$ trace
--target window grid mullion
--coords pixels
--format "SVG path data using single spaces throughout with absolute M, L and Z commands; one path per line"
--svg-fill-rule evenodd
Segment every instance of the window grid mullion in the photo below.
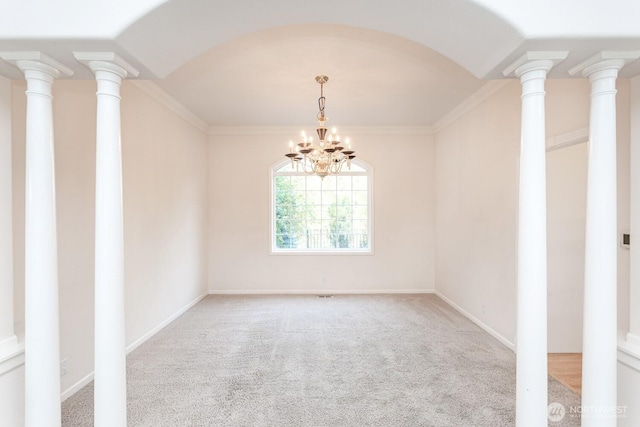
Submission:
M 275 249 L 334 251 L 340 252 L 345 249 L 370 250 L 370 200 L 371 183 L 368 172 L 358 172 L 346 174 L 322 180 L 318 187 L 312 186 L 310 180 L 318 178 L 294 172 L 280 172 L 274 171 L 272 176 L 276 186 L 272 195 L 275 199 L 274 208 L 274 225 L 280 222 L 287 230 L 274 229 L 274 238 L 279 239 Z M 277 184 L 278 179 L 285 175 L 289 195 L 276 197 L 278 190 L 283 191 Z M 355 177 L 365 176 L 364 181 L 367 185 L 367 190 L 362 189 L 363 178 L 358 178 L 358 190 L 355 190 Z M 362 211 L 363 199 L 366 199 L 366 213 Z M 309 195 L 311 191 L 318 193 L 313 198 Z M 356 219 L 359 225 L 356 231 Z M 282 216 L 277 217 L 279 211 Z

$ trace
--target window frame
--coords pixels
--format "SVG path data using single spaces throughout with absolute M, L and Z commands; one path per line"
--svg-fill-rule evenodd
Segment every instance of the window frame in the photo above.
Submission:
M 368 248 L 364 249 L 342 248 L 316 249 L 285 249 L 276 247 L 275 220 L 275 176 L 310 176 L 303 172 L 286 172 L 278 173 L 277 170 L 290 163 L 290 159 L 286 158 L 277 162 L 270 167 L 269 172 L 270 211 L 269 218 L 269 255 L 329 255 L 333 256 L 350 255 L 374 255 L 374 239 L 373 232 L 374 228 L 373 189 L 374 175 L 372 166 L 358 157 L 351 162 L 361 168 L 366 172 L 351 172 L 347 169 L 342 171 L 339 175 L 352 176 L 367 176 L 367 203 L 368 221 L 367 225 L 368 241 Z

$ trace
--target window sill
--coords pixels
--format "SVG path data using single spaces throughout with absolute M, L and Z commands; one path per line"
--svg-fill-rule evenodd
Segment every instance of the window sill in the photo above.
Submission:
M 269 254 L 278 256 L 282 255 L 287 256 L 354 256 L 367 256 L 374 255 L 373 249 L 363 250 L 346 250 L 342 251 L 334 250 L 311 250 L 307 251 L 303 250 L 276 250 L 272 249 Z

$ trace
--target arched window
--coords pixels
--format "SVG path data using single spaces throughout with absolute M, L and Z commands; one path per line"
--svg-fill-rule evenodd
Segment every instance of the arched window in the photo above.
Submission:
M 302 252 L 343 253 L 363 252 L 369 254 L 372 250 L 372 168 L 359 159 L 354 159 L 350 169 L 344 170 L 338 175 L 321 178 L 315 175 L 308 175 L 301 171 L 296 171 L 288 160 L 279 163 L 271 169 L 272 197 L 271 233 L 272 253 L 298 253 Z

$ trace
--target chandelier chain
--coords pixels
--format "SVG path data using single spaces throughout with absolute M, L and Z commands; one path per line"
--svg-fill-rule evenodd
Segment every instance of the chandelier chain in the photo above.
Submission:
M 325 107 L 326 99 L 322 88 L 329 78 L 323 75 L 315 77 L 320 86 L 320 97 L 318 101 L 319 111 L 317 115 L 319 126 L 316 130 L 319 142 L 315 143 L 312 136 L 308 136 L 304 131 L 301 133 L 302 141 L 294 145 L 293 141 L 289 141 L 290 152 L 284 155 L 291 160 L 292 165 L 297 170 L 302 169 L 305 173 L 318 175 L 322 178 L 328 175 L 336 175 L 340 173 L 344 164 L 350 169 L 352 159 L 356 157 L 348 138 L 343 143 L 334 127 L 330 133 L 325 126 L 327 119 L 325 115 Z
M 318 113 L 317 117 L 320 118 L 324 117 L 325 104 L 325 100 L 326 100 L 324 96 L 321 96 L 318 100 L 319 113 Z

